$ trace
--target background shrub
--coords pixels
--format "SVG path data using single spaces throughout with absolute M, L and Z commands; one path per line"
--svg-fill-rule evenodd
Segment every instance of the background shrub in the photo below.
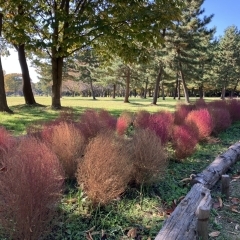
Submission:
M 192 125 L 192 126 L 196 125 L 199 133 L 199 140 L 204 140 L 208 138 L 211 134 L 213 129 L 213 124 L 211 116 L 208 110 L 206 109 L 200 109 L 198 110 L 194 110 L 189 113 L 186 118 L 185 121 L 187 125 Z
M 95 204 L 99 203 L 102 204 L 106 204 L 116 198 L 125 191 L 126 187 L 130 180 L 130 175 L 132 168 L 130 161 L 130 157 L 128 143 L 126 140 L 117 138 L 115 137 L 113 132 L 108 131 L 106 132 L 102 132 L 93 139 L 91 140 L 86 149 L 85 155 L 82 162 L 79 163 L 78 168 L 77 179 L 79 184 L 87 194 L 88 198 Z
M 63 180 L 62 168 L 55 154 L 51 152 L 47 146 L 34 138 L 29 137 L 22 140 L 2 158 L 2 162 L 7 170 L 0 173 L 0 224 L 6 231 L 9 235 L 9 239 L 27 239 L 25 240 L 39 239 L 40 236 L 44 236 L 51 228 L 51 223 L 56 212 L 56 208 L 62 192 Z
M 15 142 L 15 140 L 5 128 L 1 127 L 0 128 L 0 160 L 2 156 L 2 154 L 3 154 L 13 146 Z
M 138 129 L 133 136 L 131 143 L 132 145 L 132 163 L 133 161 L 132 178 L 131 183 L 138 185 L 144 184 L 148 185 L 156 182 L 164 176 L 165 171 L 168 164 L 166 151 L 164 149 L 158 136 L 152 131 L 148 129 Z
M 182 125 L 175 125 L 173 129 L 172 141 L 172 145 L 174 150 L 175 157 L 177 160 L 181 160 L 193 154 L 195 150 L 195 148 L 198 142 L 198 136 L 197 136 L 189 125 L 184 124 Z
M 59 124 L 51 127 L 51 128 L 47 127 L 43 132 L 42 138 L 44 142 L 46 142 L 49 147 L 57 156 L 62 166 L 65 173 L 65 177 L 70 179 L 74 179 L 77 170 L 77 166 L 78 162 L 84 154 L 85 144 L 86 146 L 86 141 L 84 136 L 80 130 L 72 123 L 60 122 Z
M 232 120 L 233 122 L 238 121 L 240 121 L 240 101 L 239 101 L 235 99 L 231 99 L 230 101 L 229 99 L 228 106 L 229 112 Z
M 149 124 L 148 129 L 149 129 L 155 132 L 156 135 L 161 138 L 161 142 L 164 146 L 167 143 L 170 138 L 173 125 L 174 118 L 172 113 L 166 111 L 162 111 L 162 112 L 155 113 L 150 116 L 149 120 Z
M 140 111 L 139 111 L 135 114 L 134 118 L 134 122 L 133 123 L 134 127 L 138 128 L 142 128 L 144 129 L 148 128 L 150 115 L 151 115 L 148 111 L 142 110 Z
M 228 110 L 229 109 L 223 108 L 211 108 L 209 105 L 208 107 L 209 111 L 211 115 L 213 124 L 213 128 L 212 133 L 216 135 L 223 131 L 229 127 L 230 127 L 231 123 L 231 119 L 230 114 Z
M 188 113 L 192 111 L 193 110 L 193 106 L 192 105 L 178 104 L 176 107 L 174 114 L 174 124 L 182 125 L 180 124 L 184 123 L 186 116 L 187 118 Z
M 110 115 L 110 114 L 103 110 L 98 113 L 97 111 L 93 110 L 86 110 L 80 117 L 80 122 L 79 120 L 78 126 L 81 131 L 85 137 L 87 141 L 96 136 L 97 134 L 105 129 L 115 129 L 116 125 L 116 118 Z
M 120 135 L 125 135 L 123 134 L 127 133 L 128 128 L 133 124 L 133 114 L 129 112 L 122 112 L 120 116 L 118 117 L 117 121 L 116 130 L 119 136 Z

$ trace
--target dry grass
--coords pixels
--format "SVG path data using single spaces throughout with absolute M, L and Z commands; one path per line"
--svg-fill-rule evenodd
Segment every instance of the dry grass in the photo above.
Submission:
M 60 199 L 61 195 L 63 180 L 62 168 L 55 154 L 52 153 L 46 145 L 33 138 L 28 137 L 21 140 L 14 149 L 13 149 L 3 156 L 2 162 L 5 170 L 0 173 L 0 224 L 8 234 L 8 239 L 24 239 L 26 240 L 39 239 L 40 236 L 44 236 L 51 228 L 51 223 L 56 212 L 56 205 Z
M 113 132 L 108 131 L 104 133 L 101 133 L 91 140 L 86 149 L 85 155 L 83 161 L 79 163 L 78 170 L 77 178 L 79 185 L 83 187 L 83 189 L 94 204 L 106 204 L 116 198 L 124 192 L 128 184 L 130 179 L 130 175 L 132 168 L 130 161 L 130 156 L 128 147 L 128 143 L 123 139 L 116 138 Z
M 132 179 L 132 183 L 137 185 L 146 184 L 151 184 L 158 181 L 159 179 L 163 177 L 168 164 L 166 151 L 165 151 L 160 139 L 152 130 L 138 129 L 134 135 L 131 142 L 132 146 L 132 160 L 133 164 Z

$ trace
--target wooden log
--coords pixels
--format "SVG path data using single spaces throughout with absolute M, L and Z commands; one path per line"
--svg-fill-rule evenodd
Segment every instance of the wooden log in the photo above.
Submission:
M 208 223 L 210 215 L 211 206 L 212 204 L 211 197 L 210 195 L 206 195 L 201 201 L 198 207 L 196 212 L 197 218 L 197 229 L 198 237 L 203 240 L 207 240 L 208 238 Z
M 205 169 L 200 173 L 195 176 L 191 182 L 192 185 L 196 183 L 200 183 L 204 185 L 206 188 L 211 189 L 220 178 L 229 168 L 229 167 L 235 163 L 240 159 L 240 142 L 237 142 L 237 143 L 229 147 L 229 149 L 224 153 L 220 155 Z
M 230 176 L 228 175 L 222 175 L 221 184 L 221 191 L 224 196 L 228 199 L 230 195 Z
M 168 219 L 166 219 L 162 228 L 154 240 L 193 240 L 197 239 L 197 235 L 196 231 L 197 225 L 197 215 L 200 207 L 205 205 L 211 201 L 210 191 L 201 184 L 197 183 L 191 189 L 183 200 L 182 200 Z

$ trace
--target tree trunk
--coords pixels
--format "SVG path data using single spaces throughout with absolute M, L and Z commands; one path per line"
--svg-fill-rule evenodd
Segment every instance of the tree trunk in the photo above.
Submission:
M 13 113 L 13 111 L 9 109 L 8 105 L 7 104 L 6 93 L 5 91 L 4 78 L 2 66 L 1 57 L 0 55 L 0 111 L 3 112 Z M 1 36 L 2 29 L 2 23 L 3 15 L 4 14 L 0 13 L 0 38 L 2 35 Z
M 164 81 L 162 79 L 162 100 L 165 100 L 165 96 L 164 87 Z
M 126 87 L 125 96 L 124 103 L 129 103 L 129 99 L 130 85 L 130 69 L 131 68 L 127 67 L 126 76 Z
M 185 101 L 188 105 L 190 103 L 188 90 L 186 85 L 185 78 L 182 68 L 182 65 L 180 61 L 179 65 L 180 69 L 180 74 L 183 86 L 184 93 L 185 97 Z
M 159 91 L 159 87 L 161 79 L 163 72 L 163 68 L 164 67 L 160 66 L 157 78 L 156 79 L 154 93 L 152 104 L 156 105 L 157 103 L 158 95 Z
M 203 91 L 203 85 L 202 85 L 200 86 L 199 87 L 199 95 L 200 99 L 203 99 L 203 94 L 204 96 Z
M 96 100 L 94 88 L 93 90 L 93 86 L 92 79 L 90 81 L 91 94 L 92 92 L 91 96 L 92 95 L 93 100 Z
M 146 99 L 147 95 L 148 79 L 148 77 L 145 83 L 144 93 L 143 98 Z
M 52 65 L 52 79 L 53 83 L 52 88 L 52 108 L 56 109 L 60 109 L 61 107 L 61 103 L 60 101 L 61 95 L 62 75 L 63 59 L 63 57 L 56 57 L 56 55 L 54 50 L 53 48 Z
M 221 98 L 223 100 L 225 100 L 226 91 L 226 87 L 225 82 L 223 86 L 222 85 Z
M 22 44 L 16 47 L 16 48 L 18 52 L 18 56 L 21 69 L 22 73 L 23 83 L 23 93 L 25 101 L 25 104 L 32 105 L 36 104 L 36 101 L 35 101 L 32 89 L 30 75 L 29 76 L 29 71 L 25 54 L 25 46 L 26 45 Z
M 178 77 L 177 91 L 178 100 L 182 99 L 181 98 L 181 84 L 179 83 L 181 83 L 179 78 Z
M 111 98 L 115 99 L 116 97 L 116 84 L 113 84 L 113 97 Z
M 176 83 L 173 94 L 173 99 L 177 99 L 176 98 L 178 94 L 178 85 L 179 85 L 178 72 L 176 75 Z

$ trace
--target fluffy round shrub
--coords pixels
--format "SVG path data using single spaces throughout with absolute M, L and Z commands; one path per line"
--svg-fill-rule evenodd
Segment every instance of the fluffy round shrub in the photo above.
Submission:
M 211 134 L 213 129 L 213 124 L 211 116 L 208 110 L 206 109 L 201 109 L 197 110 L 194 110 L 189 113 L 186 118 L 185 121 L 187 125 L 192 125 L 192 126 L 196 125 L 198 130 L 199 136 L 199 140 L 204 140 L 208 138 Z
M 181 160 L 193 154 L 195 150 L 195 148 L 198 142 L 198 138 L 192 129 L 189 125 L 184 124 L 182 125 L 175 125 L 173 129 L 172 142 L 173 150 L 174 148 L 175 157 L 177 160 Z
M 134 122 L 133 123 L 134 127 L 138 128 L 142 128 L 144 129 L 148 128 L 149 123 L 150 113 L 148 111 L 142 110 L 140 111 L 139 111 L 135 114 L 134 118 Z
M 106 132 L 102 132 L 90 141 L 88 145 L 83 159 L 78 166 L 77 179 L 79 186 L 81 186 L 86 193 L 90 200 L 95 204 L 106 204 L 116 198 L 124 192 L 130 180 L 130 174 L 132 170 L 132 165 L 131 165 L 128 142 L 122 138 L 116 138 L 113 132 L 108 131 Z
M 98 112 L 94 110 L 86 110 L 80 117 L 80 119 L 78 123 L 78 126 L 81 131 L 85 137 L 88 141 L 92 138 L 96 136 L 97 134 L 105 129 L 115 129 L 116 125 L 116 118 L 112 116 L 104 110 Z
M 2 155 L 3 154 L 7 151 L 13 146 L 16 141 L 15 140 L 5 128 L 1 127 L 0 128 L 0 160 Z
M 60 200 L 63 186 L 63 175 L 61 166 L 55 154 L 51 152 L 49 148 L 44 144 L 33 138 L 28 137 L 23 139 L 10 151 L 3 156 L 2 162 L 6 170 L 0 173 L 0 224 L 9 236 L 9 239 L 39 239 L 51 230 L 51 224 L 56 213 L 56 207 Z
M 188 113 L 192 111 L 193 110 L 193 106 L 190 105 L 180 104 L 176 106 L 176 111 L 174 113 L 174 124 L 182 125 L 180 124 L 184 123 L 186 116 L 187 118 Z
M 167 143 L 170 138 L 172 130 L 174 118 L 172 113 L 166 111 L 162 111 L 162 112 L 155 113 L 150 116 L 149 121 L 149 125 L 148 129 L 152 130 L 161 140 L 161 142 L 164 146 Z
M 231 122 L 240 121 L 240 101 L 236 100 L 237 99 L 233 99 L 229 101 L 228 104 L 228 109 L 232 120 L 233 121 Z
M 194 104 L 196 109 L 200 109 L 208 107 L 207 106 L 207 104 L 204 99 L 200 99 L 196 100 L 195 104 Z
M 210 113 L 212 118 L 213 124 L 213 129 L 212 133 L 216 135 L 225 130 L 229 127 L 231 126 L 231 119 L 229 111 L 225 108 L 212 108 L 208 107 Z
M 43 141 L 46 142 L 49 147 L 57 156 L 62 166 L 65 173 L 65 177 L 70 179 L 74 179 L 77 170 L 77 166 L 78 162 L 83 155 L 86 143 L 85 138 L 82 133 L 73 123 L 61 122 L 57 125 L 55 125 L 50 128 L 48 127 L 43 129 L 42 136 Z
M 122 112 L 122 114 L 118 117 L 116 126 L 116 130 L 118 135 L 124 135 L 127 131 L 127 130 L 133 123 L 133 114 L 128 112 Z
M 163 177 L 165 172 L 168 165 L 167 156 L 166 151 L 165 151 L 160 139 L 154 132 L 148 129 L 138 129 L 133 136 L 131 141 L 132 147 L 132 160 L 133 164 L 132 177 L 131 183 L 135 185 L 147 184 L 151 184 L 156 182 Z

